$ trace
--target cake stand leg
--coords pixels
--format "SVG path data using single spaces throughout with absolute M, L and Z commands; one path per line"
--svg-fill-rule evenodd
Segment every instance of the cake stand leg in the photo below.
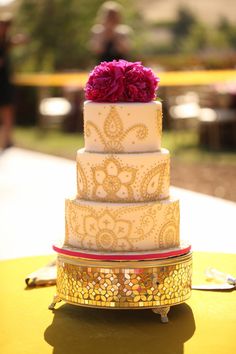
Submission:
M 52 310 L 56 307 L 54 306 L 61 301 L 62 301 L 60 297 L 56 294 L 55 296 L 54 294 L 53 301 L 49 306 L 48 309 Z
M 168 317 L 167 315 L 170 309 L 170 307 L 168 306 L 163 306 L 165 307 L 161 307 L 153 308 L 152 310 L 154 313 L 162 315 L 161 316 L 161 322 L 163 323 L 167 323 L 168 321 Z

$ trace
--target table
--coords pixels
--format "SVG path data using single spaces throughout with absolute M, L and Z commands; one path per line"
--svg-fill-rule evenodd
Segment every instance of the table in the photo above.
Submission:
M 28 257 L 0 262 L 1 286 L 1 331 L 0 342 L 1 352 L 5 354 L 26 354 L 39 353 L 70 354 L 78 353 L 82 354 L 99 353 L 129 354 L 133 353 L 144 354 L 154 353 L 171 354 L 196 354 L 202 353 L 215 354 L 233 354 L 236 350 L 235 334 L 236 320 L 235 304 L 236 300 L 236 291 L 216 292 L 193 291 L 192 296 L 186 303 L 172 308 L 169 315 L 169 322 L 166 326 L 160 323 L 159 317 L 150 310 L 138 310 L 134 311 L 126 310 L 104 310 L 84 308 L 62 303 L 57 305 L 57 309 L 52 312 L 47 309 L 55 291 L 55 287 L 36 288 L 27 290 L 24 283 L 25 275 L 49 261 L 54 256 L 46 256 L 42 257 Z M 235 273 L 236 265 L 236 256 L 232 254 L 226 254 L 194 252 L 194 284 L 202 280 L 202 275 L 206 266 L 212 265 L 226 271 Z
M 158 317 L 149 310 L 125 311 L 87 309 L 62 303 L 58 305 L 54 313 L 47 309 L 55 292 L 55 287 L 46 287 L 27 290 L 24 283 L 26 275 L 43 266 L 49 261 L 55 258 L 51 250 L 51 244 L 57 239 L 64 236 L 64 196 L 75 194 L 75 163 L 64 159 L 15 148 L 11 148 L 0 156 L 0 240 L 1 244 L 0 265 L 1 289 L 0 302 L 1 324 L 0 347 L 3 354 L 47 354 L 98 353 L 147 354 L 151 353 L 174 354 L 190 353 L 229 354 L 236 352 L 235 330 L 236 326 L 236 291 L 216 292 L 193 291 L 192 298 L 185 304 L 179 305 L 171 310 L 168 325 L 162 325 Z M 171 188 L 173 192 L 181 198 L 181 236 L 192 241 L 194 252 L 194 275 L 193 280 L 195 284 L 202 282 L 204 269 L 208 266 L 212 266 L 235 275 L 236 263 L 235 215 L 236 203 L 230 202 L 177 188 Z M 209 252 L 213 250 L 218 253 Z

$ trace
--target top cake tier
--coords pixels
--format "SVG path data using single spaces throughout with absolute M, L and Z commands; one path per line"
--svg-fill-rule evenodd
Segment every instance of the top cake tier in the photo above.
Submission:
M 161 103 L 157 101 L 153 101 L 146 103 L 100 103 L 89 101 L 85 101 L 84 106 L 84 128 L 85 150 L 91 152 L 115 152 L 119 153 L 140 152 L 148 152 L 159 151 L 161 148 L 162 122 L 162 107 Z

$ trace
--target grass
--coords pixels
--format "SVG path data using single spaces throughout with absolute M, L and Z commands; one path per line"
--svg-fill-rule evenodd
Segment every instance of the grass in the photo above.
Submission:
M 16 146 L 45 153 L 68 158 L 74 160 L 76 150 L 84 145 L 83 135 L 78 133 L 64 133 L 57 130 L 51 130 L 44 133 L 40 132 L 36 127 L 28 128 L 16 127 L 14 134 L 14 139 Z M 186 162 L 199 163 L 214 163 L 226 165 L 236 165 L 236 152 L 227 151 L 213 152 L 199 147 L 198 140 L 198 136 L 196 131 L 164 131 L 163 133 L 162 146 L 170 150 L 171 156 Z

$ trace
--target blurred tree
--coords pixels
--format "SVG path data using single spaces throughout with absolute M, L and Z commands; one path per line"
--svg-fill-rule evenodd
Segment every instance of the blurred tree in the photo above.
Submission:
M 218 25 L 218 29 L 222 36 L 224 36 L 226 43 L 227 41 L 228 46 L 232 48 L 236 48 L 236 26 L 233 26 L 226 17 L 222 16 L 220 20 Z
M 180 46 L 181 50 L 182 51 L 186 53 L 190 53 L 202 51 L 207 48 L 208 44 L 209 46 L 207 29 L 203 24 L 199 23 L 195 23 L 191 28 L 191 29 L 188 35 L 183 38 L 180 42 Z
M 17 69 L 38 71 L 42 70 L 49 71 L 59 70 L 82 69 L 89 67 L 93 64 L 93 58 L 89 50 L 88 45 L 90 34 L 90 30 L 95 21 L 97 10 L 104 1 L 102 0 L 39 0 L 22 0 L 22 4 L 18 12 L 16 22 L 16 28 L 28 33 L 30 40 L 27 48 L 23 48 L 16 53 L 16 59 Z M 132 1 L 126 0 L 121 0 L 118 2 L 125 7 L 125 21 L 135 23 L 135 18 L 138 14 L 133 11 Z
M 174 23 L 172 27 L 173 35 L 173 44 L 174 48 L 178 50 L 182 43 L 183 39 L 184 39 L 189 35 L 191 31 L 193 26 L 197 24 L 197 20 L 195 16 L 187 7 L 181 6 L 178 11 L 176 22 Z

